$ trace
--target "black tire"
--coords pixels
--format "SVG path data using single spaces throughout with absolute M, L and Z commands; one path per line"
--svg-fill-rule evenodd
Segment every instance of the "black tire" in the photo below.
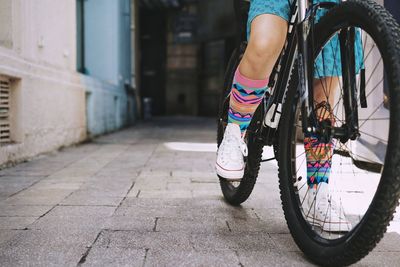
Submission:
M 257 131 L 260 127 L 263 116 L 263 105 L 260 105 L 256 111 L 251 122 L 246 135 L 248 150 L 248 156 L 246 159 L 246 163 L 244 175 L 240 182 L 230 182 L 220 176 L 220 184 L 223 195 L 227 202 L 235 206 L 239 205 L 248 199 L 255 185 L 259 170 L 263 149 L 263 145 L 257 138 Z M 221 98 L 219 113 L 217 124 L 218 129 L 217 140 L 218 148 L 222 141 L 227 121 L 229 102 L 229 95 L 232 85 L 234 74 L 246 48 L 246 44 L 242 42 L 241 46 L 234 51 L 231 57 L 225 74 L 224 87 Z
M 292 158 L 292 145 L 290 141 L 295 133 L 294 126 L 299 97 L 297 88 L 298 80 L 294 75 L 288 89 L 280 127 L 279 156 L 279 172 L 280 188 L 282 204 L 286 220 L 291 233 L 296 243 L 306 256 L 317 264 L 331 266 L 340 266 L 353 264 L 368 254 L 382 238 L 393 215 L 397 206 L 400 195 L 400 104 L 400 37 L 399 26 L 391 15 L 381 6 L 370 0 L 349 0 L 330 10 L 328 14 L 322 18 L 319 24 L 315 26 L 315 34 L 314 46 L 317 50 L 322 47 L 334 31 L 350 24 L 361 28 L 373 38 L 382 56 L 389 86 L 390 106 L 390 123 L 388 145 L 383 171 L 375 194 L 369 207 L 361 221 L 348 233 L 339 239 L 331 240 L 323 238 L 314 232 L 303 216 L 293 184 L 293 179 L 298 179 L 293 175 Z

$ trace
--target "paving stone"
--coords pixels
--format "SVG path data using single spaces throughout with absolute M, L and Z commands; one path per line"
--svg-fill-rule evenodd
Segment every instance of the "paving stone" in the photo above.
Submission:
M 0 183 L 0 188 L 7 184 L 8 183 L 12 183 L 16 184 L 21 183 L 33 183 L 45 178 L 46 177 L 40 176 L 24 176 L 6 175 L 0 175 L 0 179 L 1 185 Z
M 111 216 L 114 212 L 116 208 L 115 207 L 99 206 L 57 206 L 52 210 L 45 216 L 67 217 L 98 217 L 102 218 Z
M 0 194 L 1 194 L 8 197 L 9 196 L 16 193 L 28 188 L 35 183 L 43 179 L 43 177 L 37 176 L 21 176 L 23 177 L 15 176 L 0 176 Z
M 8 229 L 18 229 L 22 230 L 26 228 L 26 227 L 30 225 L 38 219 L 38 217 L 1 217 L 0 220 L 0 228 L 1 230 Z
M 103 230 L 94 246 L 105 247 L 130 248 L 133 249 L 153 249 L 158 251 L 161 250 L 189 250 L 193 249 L 191 244 L 189 235 L 184 233 L 172 233 L 152 232 L 130 231 L 109 231 Z
M 5 242 L 0 244 L 0 262 L 5 266 L 18 266 L 22 265 L 27 266 L 55 266 L 76 265 L 89 246 L 93 243 L 98 233 L 97 231 L 93 231 L 75 232 L 71 231 L 67 232 L 60 232 L 56 230 L 44 231 L 28 230 L 20 233 L 13 238 Z
M 232 219 L 227 221 L 228 224 L 232 232 L 239 232 L 237 233 L 244 232 L 270 232 L 269 230 L 271 229 L 269 224 L 266 222 L 257 218 L 244 218 L 240 219 Z
M 45 179 L 47 181 L 51 182 L 70 183 L 84 183 L 89 182 L 92 176 L 82 175 L 76 175 L 72 176 L 50 176 Z
M 11 168 L 8 168 L 0 171 L 0 175 L 3 176 L 15 176 L 20 177 L 24 176 L 24 177 L 28 176 L 32 177 L 36 176 L 37 177 L 45 177 L 51 174 L 55 171 L 62 168 L 64 164 L 58 164 L 54 165 L 48 164 L 41 164 L 40 162 L 34 161 L 30 161 L 32 162 L 23 163 Z
M 13 205 L 55 205 L 59 203 L 66 197 L 74 191 L 70 189 L 52 189 L 34 190 L 26 190 L 1 202 L 4 204 Z
M 210 148 L 215 146 L 215 121 L 207 118 L 155 118 L 151 121 L 110 135 L 101 137 L 92 143 L 70 148 L 0 171 L 0 265 L 9 266 L 22 265 L 37 266 L 77 266 L 79 261 L 81 265 L 110 266 L 251 266 L 312 266 L 298 249 L 288 231 L 282 210 L 278 185 L 276 161 L 262 163 L 256 186 L 248 200 L 239 207 L 232 207 L 224 201 L 214 169 L 216 155 L 214 149 L 209 152 L 179 151 L 165 143 L 186 142 Z M 400 215 L 396 215 L 390 231 L 374 251 L 356 266 L 398 266 L 400 261 L 398 245 L 400 241 Z M 263 157 L 272 157 L 271 149 L 266 148 Z
M 0 202 L 0 217 L 11 217 L 15 216 L 26 217 L 39 217 L 43 215 L 53 208 L 53 206 L 47 205 L 40 205 L 42 206 L 36 205 L 9 205 L 1 204 Z
M 207 172 L 201 171 L 203 172 L 199 172 L 189 171 L 191 172 L 179 170 L 175 170 L 173 171 L 172 172 L 172 176 L 175 177 L 182 177 L 189 178 L 192 180 L 199 180 L 199 182 L 205 181 L 209 178 L 216 178 L 215 173 L 216 172 Z
M 356 267 L 364 267 L 383 266 L 388 267 L 399 266 L 400 260 L 400 254 L 397 252 L 377 252 L 373 251 L 366 257 L 359 262 L 354 265 Z
M 172 198 L 174 199 L 179 198 L 184 199 L 193 197 L 192 196 L 192 194 L 190 190 L 140 190 L 140 192 L 138 196 L 140 198 Z
M 183 177 L 179 176 L 170 176 L 167 181 L 169 182 L 167 183 L 177 183 L 185 185 L 190 184 L 192 182 L 190 178 L 182 176 Z
M 192 194 L 193 198 L 200 199 L 220 199 L 222 198 L 220 190 L 192 190 Z
M 248 208 L 253 208 L 258 217 L 264 220 L 267 220 L 271 218 L 283 220 L 285 220 L 283 210 L 281 206 L 277 207 L 278 208 L 262 207 L 262 204 L 264 203 L 260 203 L 260 201 L 256 204 L 258 205 L 251 203 L 247 203 L 247 202 L 243 204 L 243 207 Z
M 275 245 L 270 237 L 267 233 L 243 233 L 237 234 L 229 233 L 223 234 L 195 233 L 191 235 L 191 241 L 195 249 L 201 251 L 225 250 L 230 249 L 240 250 L 255 251 L 264 251 L 275 250 Z
M 112 146 L 104 145 L 99 148 L 96 152 L 89 155 L 89 156 L 85 157 L 62 169 L 49 176 L 54 177 L 64 177 L 87 176 L 93 176 L 97 172 L 102 169 L 105 165 L 111 161 L 127 147 L 119 146 L 114 147 Z
M 103 227 L 104 229 L 109 230 L 130 230 L 135 231 L 150 232 L 154 230 L 155 228 L 155 224 L 156 218 L 134 218 L 130 216 L 113 216 L 109 218 L 108 218 L 105 223 Z
M 214 218 L 209 218 L 201 220 L 193 219 L 188 219 L 184 218 L 180 219 L 174 218 L 157 218 L 157 224 L 156 231 L 165 232 L 178 232 L 201 233 L 226 233 L 230 231 L 226 223 L 226 220 L 222 219 Z
M 180 218 L 203 219 L 208 217 L 217 218 L 229 219 L 236 218 L 257 218 L 255 214 L 251 209 L 235 208 L 227 206 L 225 207 L 221 207 L 217 206 L 213 207 L 201 207 L 193 208 L 193 206 L 181 206 L 160 206 L 156 207 L 138 206 L 122 206 L 115 211 L 115 215 L 120 216 L 131 216 L 134 218 L 153 218 L 157 217 L 174 218 Z
M 265 267 L 269 266 L 273 267 L 278 266 L 287 267 L 294 266 L 292 267 L 305 266 L 315 266 L 308 261 L 301 253 L 297 252 L 289 252 L 281 253 L 274 251 L 249 251 L 239 250 L 238 254 L 241 265 L 242 266 L 261 267 Z
M 0 261 L 2 266 L 75 266 L 85 252 L 87 248 L 84 246 L 75 244 L 69 245 L 65 245 L 62 247 L 55 247 L 51 245 L 40 246 L 30 245 L 22 245 L 18 244 L 18 247 L 12 247 L 10 246 L 0 251 Z
M 17 185 L 3 184 L 2 188 L 0 188 L 0 197 L 4 200 L 13 195 L 31 186 L 31 184 L 22 184 L 22 183 Z
M 57 181 L 53 181 L 45 179 L 44 179 L 34 185 L 24 192 L 34 193 L 35 192 L 40 192 L 44 190 L 64 190 L 73 191 L 78 189 L 84 184 L 81 182 L 71 182 Z
M 138 179 L 142 178 L 143 177 L 169 177 L 172 175 L 172 171 L 168 170 L 154 170 L 147 168 L 143 168 L 140 173 L 138 177 Z
M 136 180 L 134 186 L 135 189 L 142 190 L 165 190 L 167 189 L 167 185 L 168 179 L 171 177 L 167 176 L 139 176 Z
M 257 194 L 251 195 L 247 201 L 242 205 L 245 206 L 250 206 L 255 209 L 261 218 L 265 218 L 263 217 L 269 215 L 263 210 L 274 209 L 278 209 L 282 210 L 282 206 L 280 198 L 280 196 L 272 194 L 271 193 L 270 195 L 268 191 L 262 192 L 264 193 L 257 192 Z
M 146 251 L 143 249 L 115 248 L 110 248 L 94 247 L 91 250 L 82 266 L 118 266 L 143 267 Z
M 374 252 L 400 252 L 400 237 L 399 233 L 386 233 L 383 238 L 378 244 L 374 250 Z
M 129 181 L 109 181 L 105 180 L 101 181 L 97 180 L 86 184 L 80 188 L 80 191 L 88 191 L 89 194 L 104 196 L 109 197 L 125 197 L 131 187 L 133 182 L 128 180 Z
M 95 174 L 96 177 L 106 177 L 119 178 L 123 178 L 131 180 L 135 180 L 137 177 L 140 170 L 143 166 L 143 164 L 138 164 L 135 160 L 135 165 L 130 164 L 130 165 L 125 164 L 125 165 L 109 167 L 105 167 Z M 135 159 L 130 159 L 133 160 Z
M 256 183 L 256 184 L 252 192 L 251 197 L 255 199 L 260 199 L 260 198 L 264 200 L 265 198 L 278 199 L 280 198 L 280 193 L 278 184 L 264 183 Z
M 65 161 L 65 157 L 69 158 L 70 157 L 75 158 L 79 156 L 85 156 L 96 152 L 100 147 L 100 146 L 94 143 L 84 143 L 86 144 L 74 145 L 76 146 L 65 147 L 61 149 L 57 152 L 51 154 L 54 155 L 48 160 L 60 160 Z
M 189 180 L 186 180 L 189 182 L 182 182 L 184 183 L 178 182 L 180 183 L 174 182 L 168 182 L 166 185 L 166 190 L 171 191 L 180 190 L 191 191 L 193 187 Z
M 169 266 L 173 267 L 178 266 L 192 266 L 190 267 L 199 266 L 217 266 L 224 267 L 239 266 L 239 261 L 235 252 L 227 250 L 228 251 L 209 252 L 189 250 L 191 251 L 175 251 L 171 250 L 159 251 L 154 251 L 150 249 L 148 252 L 144 266 Z
M 81 191 L 77 191 L 72 194 L 63 200 L 60 204 L 61 205 L 67 205 L 90 206 L 118 206 L 121 201 L 122 201 L 123 197 L 112 197 L 106 196 L 101 193 L 98 192 L 94 193 L 91 191 L 87 190 L 83 190 Z
M 206 191 L 219 193 L 222 197 L 222 191 L 221 193 L 220 185 L 216 183 L 205 183 L 207 182 L 200 183 L 192 182 L 191 185 L 191 189 L 194 191 Z
M 300 252 L 300 250 L 295 243 L 291 235 L 289 234 L 270 234 L 271 237 L 277 249 L 281 251 L 290 252 Z
M 232 220 L 227 220 L 233 232 L 239 232 L 244 231 L 255 232 L 264 231 L 270 233 L 289 233 L 285 218 L 281 209 L 264 209 L 262 212 L 263 216 L 259 217 L 259 209 L 254 210 L 257 216 L 257 219 L 251 218 L 247 218 Z
M 61 217 L 57 216 L 47 216 L 40 218 L 32 224 L 28 226 L 29 229 L 38 230 L 51 230 L 56 231 L 60 233 L 62 232 L 67 233 L 70 231 L 93 231 L 91 230 L 99 231 L 103 228 L 106 220 L 107 219 L 102 217 L 96 216 L 65 216 Z
M 6 242 L 10 240 L 19 234 L 25 231 L 21 230 L 4 230 L 0 229 L 0 247 L 1 245 L 1 244 Z M 1 259 L 0 261 L 0 266 L 1 264 Z
M 221 199 L 217 200 L 197 199 L 184 199 L 186 200 L 178 199 L 148 199 L 134 198 L 128 197 L 123 201 L 122 206 L 138 206 L 155 208 L 160 207 L 166 207 L 173 206 L 175 207 L 180 206 L 184 206 L 189 209 L 200 208 L 219 208 L 236 209 L 240 210 L 244 207 L 233 207 L 229 205 Z
M 72 245 L 82 245 L 87 247 L 91 246 L 100 232 L 98 229 L 80 229 L 76 230 L 69 228 L 69 229 L 61 227 L 59 228 L 50 228 L 43 230 L 35 230 L 37 229 L 27 230 L 23 231 L 14 238 L 1 246 L 1 250 L 6 249 L 10 247 L 16 247 L 20 246 L 27 247 L 44 246 L 57 248 L 61 248 L 65 246 Z
M 127 192 L 129 193 L 125 196 L 128 198 L 138 198 L 139 195 L 141 191 L 140 189 L 133 187 Z
M 82 167 L 77 166 L 79 167 L 71 167 L 65 168 L 59 171 L 48 176 L 48 179 L 70 178 L 78 178 L 81 180 L 86 180 L 92 176 L 98 171 L 100 167 L 94 167 L 96 166 L 82 168 Z

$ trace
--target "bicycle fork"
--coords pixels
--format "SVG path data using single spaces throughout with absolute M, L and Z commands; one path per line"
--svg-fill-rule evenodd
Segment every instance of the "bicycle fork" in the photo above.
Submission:
M 328 139 L 334 138 L 340 140 L 343 144 L 350 140 L 355 140 L 359 135 L 358 115 L 357 106 L 358 102 L 357 98 L 356 75 L 355 40 L 355 28 L 353 27 L 342 29 L 339 34 L 343 87 L 343 99 L 345 110 L 345 122 L 339 127 L 334 127 L 321 124 L 317 118 L 314 109 L 313 82 L 314 77 L 313 72 L 313 68 L 314 54 L 312 40 L 308 39 L 310 23 L 313 23 L 313 19 L 309 20 L 307 12 L 315 12 L 312 10 L 306 11 L 307 5 L 305 0 L 298 0 L 298 6 L 300 22 L 297 29 L 298 47 L 299 83 L 299 91 L 303 117 L 302 122 L 303 132 L 307 134 L 316 133 L 320 135 L 324 135 Z M 365 86 L 361 82 L 360 95 L 361 100 L 365 98 Z M 329 7 L 331 3 L 325 3 L 315 6 L 324 6 Z M 362 81 L 365 72 L 360 73 Z M 364 101 L 365 108 L 367 104 L 365 99 Z

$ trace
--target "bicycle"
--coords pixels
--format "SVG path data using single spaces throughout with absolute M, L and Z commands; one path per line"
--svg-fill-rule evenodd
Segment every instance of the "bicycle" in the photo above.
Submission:
M 400 197 L 400 116 L 400 95 L 400 29 L 393 17 L 381 6 L 370 0 L 351 0 L 340 3 L 325 2 L 313 5 L 304 0 L 297 0 L 292 4 L 287 40 L 270 78 L 271 96 L 260 104 L 245 135 L 248 151 L 244 176 L 240 181 L 229 181 L 220 177 L 221 190 L 227 202 L 233 205 L 239 205 L 249 197 L 255 185 L 261 162 L 277 159 L 279 168 L 279 185 L 283 210 L 291 235 L 304 254 L 317 264 L 333 266 L 348 265 L 356 262 L 368 254 L 381 239 L 392 219 Z M 305 134 L 313 133 L 326 140 L 333 142 L 332 171 L 329 185 L 330 201 L 336 201 L 351 222 L 351 229 L 335 232 L 325 231 L 321 225 L 312 223 L 308 218 L 313 209 L 305 204 L 306 182 L 305 150 L 302 142 Z M 332 109 L 334 124 L 328 124 L 316 119 L 316 108 L 313 102 L 313 83 L 320 81 L 316 61 L 321 59 L 325 46 L 336 44 L 335 50 L 340 54 L 340 59 L 334 65 L 340 73 L 337 78 L 338 92 L 331 100 L 335 100 Z M 246 48 L 245 34 L 242 26 L 240 43 L 233 53 L 227 67 L 218 120 L 218 147 L 222 140 L 227 120 L 230 92 L 234 73 Z M 262 159 L 263 146 L 273 146 L 275 154 L 274 159 Z M 356 39 L 359 35 L 362 46 L 362 63 L 357 68 Z M 318 23 L 314 23 L 317 10 L 328 11 Z M 248 6 L 244 2 L 238 12 L 246 15 Z

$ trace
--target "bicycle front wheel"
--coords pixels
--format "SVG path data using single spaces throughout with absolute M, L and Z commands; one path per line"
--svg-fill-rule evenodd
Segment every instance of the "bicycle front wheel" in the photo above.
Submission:
M 314 74 L 313 80 L 314 96 L 324 94 L 326 102 L 329 106 L 328 121 L 316 138 L 324 145 L 329 144 L 329 159 L 309 161 L 310 151 L 305 144 L 301 119 L 310 119 L 301 113 L 297 79 L 293 76 L 287 96 L 280 126 L 279 178 L 282 203 L 289 229 L 295 241 L 300 248 L 310 259 L 319 264 L 333 266 L 349 265 L 359 260 L 371 251 L 381 239 L 393 217 L 400 195 L 400 104 L 400 31 L 398 25 L 390 14 L 381 6 L 370 0 L 355 0 L 342 3 L 328 12 L 315 27 L 313 45 L 314 50 L 312 58 Z M 318 193 L 310 199 L 310 188 L 318 188 L 310 182 L 315 180 L 316 174 L 309 171 L 313 168 L 321 175 L 322 168 L 329 180 L 323 175 L 317 178 L 325 181 L 329 189 L 324 199 L 327 201 L 323 212 L 318 213 Z M 352 53 L 344 55 L 346 42 L 355 43 Z M 340 53 L 341 57 L 334 54 L 326 57 L 326 53 Z M 322 126 L 318 113 L 314 117 Z M 353 131 L 349 130 L 350 123 L 353 127 Z M 337 216 L 332 220 L 334 211 Z M 343 130 L 339 136 L 339 130 Z

